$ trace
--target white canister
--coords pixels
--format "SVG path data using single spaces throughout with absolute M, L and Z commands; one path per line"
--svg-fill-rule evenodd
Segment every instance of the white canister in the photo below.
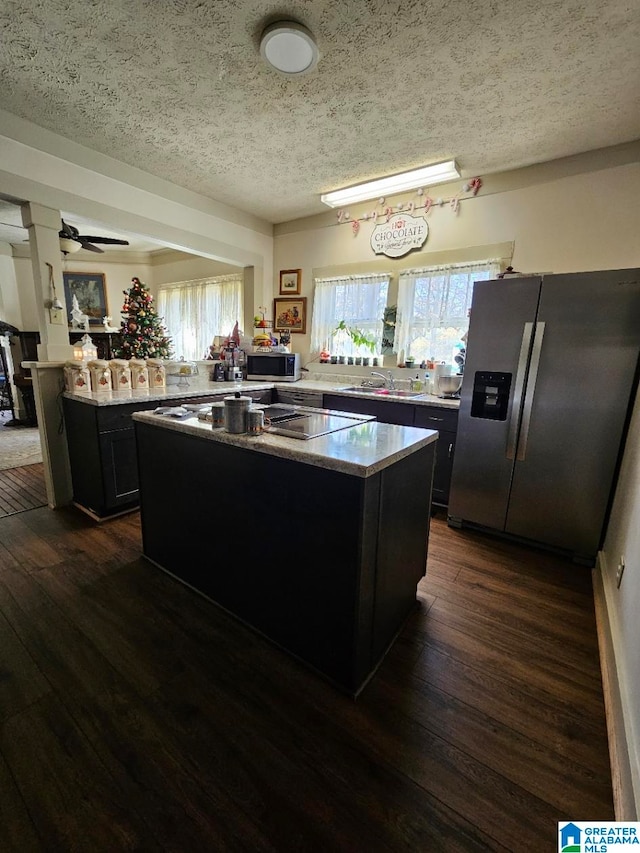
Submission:
M 132 358 L 129 362 L 131 373 L 131 387 L 135 390 L 143 389 L 147 390 L 149 387 L 149 376 L 146 361 L 143 359 Z
M 67 390 L 73 393 L 85 393 L 91 390 L 90 377 L 87 367 L 83 361 L 79 360 L 71 360 L 66 363 L 64 368 L 65 378 L 65 383 Z
M 105 360 L 98 359 L 88 362 L 89 373 L 91 381 L 91 389 L 96 392 L 112 391 L 111 372 L 109 368 L 109 363 Z
M 162 359 L 154 358 L 149 358 L 147 361 L 149 384 L 151 388 L 162 388 L 166 387 L 166 371 L 164 363 Z
M 131 390 L 131 371 L 129 365 L 129 361 L 124 359 L 112 359 L 109 363 L 111 373 L 112 385 L 113 390 Z

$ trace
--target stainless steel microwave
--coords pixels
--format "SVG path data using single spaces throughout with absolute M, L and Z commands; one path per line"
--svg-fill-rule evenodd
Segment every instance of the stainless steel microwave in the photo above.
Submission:
M 247 379 L 284 382 L 295 382 L 301 378 L 300 359 L 300 354 L 296 353 L 259 352 L 247 354 Z

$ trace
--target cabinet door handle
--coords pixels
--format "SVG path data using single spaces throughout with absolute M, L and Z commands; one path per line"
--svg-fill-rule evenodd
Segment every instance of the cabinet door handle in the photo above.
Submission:
M 448 447 L 448 457 L 450 458 L 452 457 L 453 449 L 453 443 L 450 443 Z
M 443 418 L 441 418 L 430 416 L 429 415 L 428 420 L 432 421 L 441 422 L 445 419 Z

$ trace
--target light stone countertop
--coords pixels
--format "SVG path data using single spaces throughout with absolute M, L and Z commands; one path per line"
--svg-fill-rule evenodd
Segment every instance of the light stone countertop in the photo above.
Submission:
M 152 389 L 125 391 L 87 392 L 77 393 L 63 392 L 66 398 L 82 401 L 95 406 L 109 406 L 140 401 L 168 401 L 216 395 L 232 395 L 237 391 L 244 392 L 276 388 L 286 391 L 310 391 L 340 394 L 349 397 L 355 397 L 422 406 L 426 405 L 457 410 L 461 401 L 457 399 L 445 399 L 429 394 L 421 394 L 415 397 L 396 397 L 378 394 L 372 388 L 370 393 L 350 392 L 343 389 L 361 384 L 362 377 L 354 377 L 354 381 L 348 381 L 350 377 L 340 377 L 338 381 L 309 379 L 305 379 L 292 383 L 284 383 L 257 381 L 245 381 L 236 383 L 195 380 L 187 387 L 172 385 L 163 390 Z
M 393 425 L 372 421 L 308 440 L 301 440 L 267 432 L 257 436 L 242 434 L 231 434 L 220 428 L 213 429 L 210 423 L 199 420 L 195 414 L 180 420 L 171 417 L 150 412 L 137 412 L 132 416 L 135 421 L 152 426 L 285 459 L 291 460 L 363 478 L 373 475 L 437 440 L 438 431 Z
M 152 401 L 172 403 L 171 401 L 220 395 L 231 396 L 237 391 L 243 392 L 253 390 L 266 390 L 274 387 L 274 383 L 256 382 L 244 382 L 240 383 L 222 382 L 209 382 L 199 384 L 193 383 L 188 386 L 171 385 L 161 389 L 144 389 L 73 393 L 65 391 L 64 397 L 96 406 L 109 406 L 125 404 L 134 402 Z

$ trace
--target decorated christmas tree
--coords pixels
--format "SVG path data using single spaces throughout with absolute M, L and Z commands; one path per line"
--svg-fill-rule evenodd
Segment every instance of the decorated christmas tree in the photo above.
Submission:
M 152 305 L 153 298 L 147 289 L 138 278 L 134 277 L 129 291 L 123 291 L 125 297 L 122 311 L 123 319 L 121 323 L 122 346 L 113 350 L 117 358 L 171 358 L 172 354 L 171 340 L 167 335 L 166 330 Z

